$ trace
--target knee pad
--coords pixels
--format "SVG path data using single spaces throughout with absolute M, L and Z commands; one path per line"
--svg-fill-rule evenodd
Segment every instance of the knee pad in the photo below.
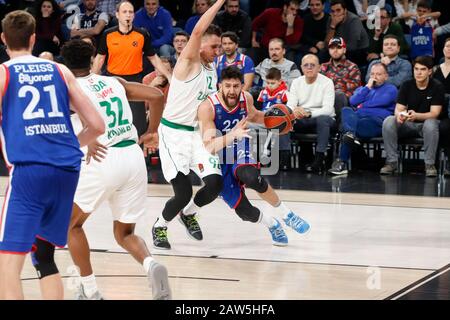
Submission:
M 249 221 L 247 222 L 255 223 L 259 221 L 260 217 L 260 211 L 257 207 L 252 206 L 246 197 L 242 197 L 241 201 L 237 207 L 235 209 L 236 214 L 244 221 Z
M 244 166 L 237 169 L 236 174 L 240 181 L 245 184 L 245 186 L 254 190 L 259 193 L 263 193 L 266 192 L 268 188 L 268 184 L 264 178 L 260 174 L 258 170 L 253 166 Z
M 185 205 L 189 202 L 193 194 L 191 181 L 190 181 L 189 177 L 181 173 L 178 173 L 177 177 L 172 180 L 171 181 L 174 191 L 175 194 L 173 198 L 176 202 L 181 204 L 182 202 Z
M 54 256 L 55 246 L 47 241 L 43 240 L 37 238 L 35 242 L 36 251 L 31 254 L 33 264 L 37 272 L 38 278 L 41 279 L 48 276 L 59 273 L 59 272 L 54 260 Z
M 223 187 L 223 183 L 222 176 L 217 174 L 212 174 L 203 178 L 203 182 L 204 182 L 207 189 L 211 195 L 215 195 L 216 198 L 220 193 L 221 192 Z

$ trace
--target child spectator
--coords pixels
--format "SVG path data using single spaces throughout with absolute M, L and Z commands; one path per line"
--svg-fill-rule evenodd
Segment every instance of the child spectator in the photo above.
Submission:
M 279 69 L 272 67 L 274 68 L 270 68 L 266 76 L 266 87 L 261 91 L 257 100 L 260 103 L 262 111 L 267 111 L 272 105 L 277 104 L 287 104 L 287 91 L 288 89 L 286 84 L 281 78 L 281 73 Z
M 288 99 L 287 94 L 288 89 L 286 83 L 281 78 L 281 73 L 279 69 L 273 67 L 269 69 L 266 78 L 266 86 L 260 93 L 257 101 L 262 111 L 267 111 L 272 106 L 276 104 L 286 104 Z M 279 136 L 280 164 L 280 170 L 286 171 L 290 169 L 290 138 L 289 134 Z M 271 141 L 273 136 L 271 132 L 270 132 L 264 145 L 263 156 L 268 156 L 270 153 L 269 148 L 269 144 Z M 273 148 L 273 141 L 271 146 Z

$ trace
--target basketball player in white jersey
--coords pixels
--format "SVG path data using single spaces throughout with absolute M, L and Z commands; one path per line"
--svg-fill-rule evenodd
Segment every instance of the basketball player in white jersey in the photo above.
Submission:
M 199 208 L 213 201 L 218 195 L 222 188 L 222 182 L 218 156 L 209 153 L 204 146 L 198 129 L 197 110 L 200 103 L 217 90 L 217 75 L 212 63 L 219 53 L 221 43 L 220 36 L 220 29 L 216 26 L 210 24 L 226 0 L 217 0 L 201 17 L 197 23 L 186 46 L 181 53 L 174 68 L 166 106 L 163 115 L 159 129 L 159 144 L 162 169 L 165 179 L 171 183 L 175 194 L 166 204 L 162 212 L 156 221 L 152 230 L 154 247 L 162 249 L 171 249 L 167 234 L 167 227 L 169 222 L 179 214 L 179 219 L 187 229 L 189 235 L 196 240 L 202 240 L 203 236 L 195 216 Z M 190 169 L 202 179 L 205 184 L 192 199 L 192 185 L 188 177 Z
M 102 115 L 106 126 L 106 132 L 95 143 L 88 145 L 86 161 L 82 165 L 78 186 L 75 195 L 73 213 L 69 230 L 68 241 L 69 250 L 76 265 L 80 268 L 81 282 L 76 298 L 83 300 L 97 300 L 103 298 L 98 290 L 89 257 L 89 246 L 82 226 L 90 214 L 98 208 L 103 201 L 109 201 L 114 220 L 113 231 L 117 243 L 126 250 L 143 266 L 151 284 L 154 299 L 170 299 L 171 295 L 166 268 L 153 259 L 143 239 L 134 234 L 136 221 L 146 213 L 147 175 L 144 156 L 138 144 L 137 131 L 133 124 L 132 112 L 128 100 L 142 101 L 148 100 L 151 112 L 149 131 L 153 136 L 153 147 L 157 146 L 157 131 L 163 108 L 163 95 L 161 91 L 138 83 L 128 82 L 120 78 L 100 76 L 90 72 L 90 62 L 94 49 L 92 45 L 80 40 L 71 40 L 62 49 L 62 55 L 66 64 L 75 75 L 80 86 Z M 72 120 L 75 130 L 81 129 L 83 120 L 75 116 Z

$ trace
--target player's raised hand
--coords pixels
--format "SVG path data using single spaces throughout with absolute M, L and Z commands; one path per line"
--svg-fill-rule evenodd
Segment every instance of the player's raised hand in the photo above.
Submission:
M 95 140 L 95 141 L 87 146 L 88 150 L 86 158 L 86 164 L 89 164 L 91 159 L 92 158 L 98 162 L 101 162 L 105 157 L 107 153 L 107 147 Z
M 248 124 L 247 117 L 244 117 L 244 118 L 240 120 L 232 130 L 232 134 L 234 135 L 234 138 L 238 139 L 247 138 L 251 139 L 251 137 L 249 134 L 250 129 L 248 129 Z
M 143 144 L 143 148 L 144 156 L 146 156 L 155 152 L 156 152 L 159 147 L 159 137 L 157 132 L 153 133 L 148 132 L 142 135 L 139 140 L 139 144 Z

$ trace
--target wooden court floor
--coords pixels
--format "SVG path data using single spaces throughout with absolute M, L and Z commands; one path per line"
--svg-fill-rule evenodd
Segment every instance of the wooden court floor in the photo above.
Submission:
M 189 239 L 180 223 L 175 220 L 169 225 L 169 239 L 173 248 L 169 252 L 151 248 L 153 256 L 168 267 L 174 299 L 268 299 L 296 300 L 303 299 L 369 299 L 378 300 L 393 296 L 402 289 L 430 275 L 450 262 L 450 199 L 446 198 L 296 191 L 282 190 L 279 195 L 294 211 L 310 222 L 312 230 L 304 236 L 287 229 L 290 246 L 282 248 L 272 246 L 269 233 L 263 225 L 243 222 L 219 198 L 201 210 L 200 221 L 205 239 L 199 242 Z M 86 232 L 91 245 L 93 266 L 100 288 L 106 299 L 151 299 L 151 291 L 142 268 L 114 242 L 112 234 L 112 222 L 108 206 L 104 205 L 90 217 L 86 225 Z M 151 226 L 171 193 L 170 186 L 150 184 L 148 188 L 147 215 L 137 224 L 137 231 L 151 247 Z M 67 249 L 57 250 L 56 258 L 65 282 L 66 299 L 73 299 L 74 289 L 77 280 L 72 262 Z M 28 258 L 22 276 L 26 299 L 39 299 L 38 279 Z M 269 205 L 259 199 L 253 192 L 248 192 L 249 197 L 255 205 L 266 212 L 276 214 Z M 3 198 L 7 179 L 1 178 L 1 194 Z

